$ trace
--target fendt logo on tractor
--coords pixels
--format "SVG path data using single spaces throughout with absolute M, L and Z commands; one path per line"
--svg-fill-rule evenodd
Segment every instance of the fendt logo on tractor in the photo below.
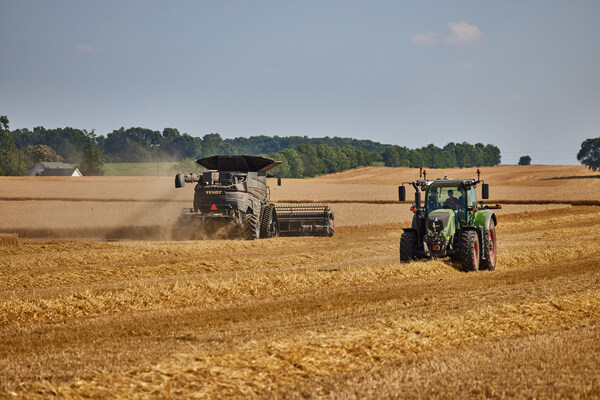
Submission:
M 495 228 L 497 221 L 495 213 L 489 210 L 502 208 L 499 204 L 489 206 L 477 201 L 476 186 L 481 183 L 482 190 L 482 199 L 487 200 L 489 196 L 489 186 L 480 180 L 480 170 L 477 168 L 477 179 L 444 179 L 427 180 L 427 172 L 421 168 L 419 175 L 420 179 L 414 182 L 404 182 L 399 188 L 399 201 L 406 201 L 405 183 L 412 185 L 415 191 L 415 200 L 411 208 L 414 213 L 411 228 L 405 228 L 400 241 L 400 261 L 404 262 L 427 257 L 451 257 L 464 271 L 475 271 L 481 269 L 493 270 L 496 264 L 497 244 Z M 425 203 L 421 204 L 421 193 L 424 193 Z
M 177 174 L 175 178 L 175 188 L 183 188 L 186 182 L 197 183 L 194 192 L 193 208 L 184 208 L 174 231 L 175 239 L 189 239 L 209 237 L 220 234 L 226 233 L 228 237 L 242 237 L 250 240 L 283 236 L 334 236 L 334 214 L 327 205 L 276 205 L 270 201 L 270 189 L 267 184 L 268 171 L 279 165 L 282 161 L 275 161 L 261 157 L 241 155 L 215 156 L 200 159 L 196 162 L 209 171 L 199 174 Z M 278 178 L 278 186 L 282 182 Z

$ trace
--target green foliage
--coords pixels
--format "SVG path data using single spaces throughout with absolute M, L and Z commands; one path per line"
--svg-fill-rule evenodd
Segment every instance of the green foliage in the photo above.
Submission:
M 299 152 L 294 149 L 283 149 L 280 154 L 286 161 L 290 168 L 288 176 L 280 175 L 282 177 L 303 177 L 305 168 L 304 163 L 302 157 Z
M 88 140 L 84 149 L 83 154 L 83 158 L 81 163 L 79 167 L 81 172 L 85 176 L 96 176 L 104 174 L 103 169 L 104 163 L 102 159 L 102 154 L 95 141 L 95 136 L 93 132 L 89 133 L 86 132 L 88 137 Z
M 283 163 L 272 173 L 281 177 L 313 177 L 321 174 L 338 172 L 357 167 L 382 164 L 391 167 L 409 167 L 446 168 L 496 165 L 500 163 L 500 150 L 494 145 L 459 143 L 449 143 L 441 149 L 433 144 L 417 149 L 383 144 L 371 141 L 336 137 L 315 138 L 303 137 L 256 136 L 245 138 L 223 139 L 219 133 L 212 133 L 199 137 L 193 137 L 174 128 L 166 128 L 161 132 L 139 127 L 115 130 L 105 136 L 93 136 L 93 140 L 102 154 L 102 160 L 112 164 L 121 162 L 134 163 L 152 162 L 158 160 L 181 160 L 185 158 L 194 159 L 216 155 L 241 154 L 253 155 L 264 154 Z M 11 132 L 18 148 L 43 144 L 51 147 L 68 162 L 79 162 L 85 156 L 87 160 L 81 164 L 98 174 L 102 164 L 97 160 L 98 152 L 89 143 L 89 132 L 72 128 L 60 128 L 49 130 L 37 126 L 32 132 L 26 129 Z M 184 161 L 178 169 L 190 172 L 196 168 L 195 163 Z
M 431 168 L 446 168 L 484 166 L 491 166 L 500 164 L 500 150 L 494 145 L 484 145 L 480 143 L 473 145 L 466 143 L 455 144 L 451 142 L 442 148 L 440 148 L 432 144 L 418 149 L 410 150 L 405 147 L 395 146 L 387 146 L 381 156 L 385 166 L 394 167 L 407 167 L 418 168 L 422 167 Z
M 161 136 L 160 132 L 138 127 L 134 128 L 133 127 L 126 130 L 123 127 L 118 130 L 114 130 L 98 142 L 103 152 L 108 155 L 107 159 L 114 162 L 145 162 L 153 160 L 153 152 L 152 145 L 160 143 Z
M 383 161 L 385 166 L 394 167 L 399 167 L 400 165 L 400 158 L 398 152 L 395 147 L 397 146 L 388 146 L 385 150 L 382 155 Z
M 528 155 L 524 155 L 526 156 L 521 156 L 518 162 L 518 165 L 531 165 L 531 160 L 532 160 L 530 156 Z
M 38 145 L 28 145 L 23 149 L 23 153 L 33 164 L 37 164 L 39 162 L 62 162 L 65 160 L 61 156 L 56 153 L 50 146 L 40 144 Z
M 23 153 L 23 152 L 17 149 L 10 131 L 9 130 L 9 121 L 7 116 L 0 116 L 0 175 L 15 176 L 25 175 L 31 162 Z
M 600 170 L 600 137 L 598 138 L 593 138 L 587 139 L 581 144 L 581 148 L 577 155 L 577 159 L 584 165 L 585 165 L 590 169 L 594 171 Z
M 205 168 L 196 163 L 196 159 L 192 158 L 185 158 L 181 161 L 171 166 L 168 170 L 169 174 L 184 173 L 198 173 L 206 171 Z
M 304 177 L 312 177 L 323 174 L 327 172 L 324 160 L 320 159 L 316 147 L 310 144 L 301 144 L 297 146 L 297 150 L 299 153 L 302 159 L 304 167 Z
M 88 138 L 85 131 L 68 127 L 67 128 L 47 129 L 43 127 L 35 127 L 32 131 L 25 129 L 21 129 L 11 132 L 16 145 L 20 150 L 29 145 L 46 145 L 52 148 L 58 154 L 63 157 L 66 162 L 71 163 L 80 163 Z

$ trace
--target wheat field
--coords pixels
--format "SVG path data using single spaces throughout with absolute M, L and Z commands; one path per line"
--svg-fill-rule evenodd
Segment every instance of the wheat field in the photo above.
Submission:
M 87 178 L 77 181 L 65 178 L 0 178 L 0 218 L 5 245 L 0 245 L 0 398 L 554 398 L 600 398 L 600 270 L 600 206 L 571 206 L 573 200 L 597 201 L 596 177 L 579 167 L 493 167 L 482 175 L 491 186 L 492 202 L 502 199 L 515 201 L 498 212 L 498 265 L 494 272 L 461 273 L 447 260 L 430 260 L 399 264 L 398 245 L 402 229 L 413 216 L 406 204 L 392 204 L 399 183 L 415 178 L 414 169 L 368 168 L 307 180 L 284 180 L 282 187 L 272 187 L 273 200 L 341 201 L 330 205 L 336 214 L 336 235 L 331 238 L 280 238 L 251 241 L 229 240 L 171 241 L 168 229 L 191 196 L 191 186 L 176 192 L 170 179 L 130 178 Z M 432 171 L 454 177 L 469 177 L 473 170 Z M 556 202 L 552 204 L 525 204 L 535 200 Z

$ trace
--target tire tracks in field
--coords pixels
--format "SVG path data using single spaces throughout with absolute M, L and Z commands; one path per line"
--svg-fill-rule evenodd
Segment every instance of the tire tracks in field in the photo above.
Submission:
M 267 299 L 206 307 L 190 307 L 175 311 L 166 309 L 134 312 L 128 315 L 100 316 L 72 321 L 57 325 L 35 325 L 1 331 L 2 359 L 11 358 L 11 365 L 18 364 L 17 360 L 27 360 L 33 364 L 39 355 L 30 353 L 40 346 L 53 354 L 73 347 L 83 351 L 93 343 L 104 343 L 109 354 L 115 348 L 136 348 L 135 352 L 126 357 L 145 359 L 155 359 L 192 348 L 194 352 L 202 351 L 211 353 L 236 350 L 251 341 L 276 340 L 308 331 L 326 333 L 344 326 L 351 328 L 363 328 L 377 321 L 399 318 L 423 320 L 463 315 L 499 305 L 520 304 L 529 299 L 542 299 L 546 297 L 561 296 L 597 288 L 597 257 L 591 260 L 542 266 L 536 269 L 528 268 L 518 271 L 455 276 L 439 279 L 421 278 L 409 281 L 381 284 L 366 288 L 345 287 L 320 293 L 307 293 L 276 299 Z M 124 366 L 111 366 L 111 370 L 117 371 Z M 0 369 L 2 375 L 9 373 Z

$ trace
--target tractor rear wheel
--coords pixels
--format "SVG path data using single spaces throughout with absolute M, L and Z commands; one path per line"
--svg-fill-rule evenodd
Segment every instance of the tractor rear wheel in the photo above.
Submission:
M 400 262 L 407 262 L 417 259 L 417 248 L 418 240 L 417 233 L 413 231 L 406 231 L 402 233 L 400 241 Z
M 462 231 L 460 238 L 460 259 L 463 271 L 475 271 L 479 270 L 480 258 L 480 245 L 477 232 L 472 230 Z
M 490 228 L 488 232 L 488 246 L 484 249 L 486 256 L 482 261 L 481 269 L 494 270 L 496 265 L 497 251 L 496 234 L 495 229 L 495 225 L 492 221 Z
M 244 216 L 244 230 L 245 238 L 249 240 L 254 240 L 259 239 L 260 235 L 260 231 L 259 216 L 253 213 L 249 213 Z

